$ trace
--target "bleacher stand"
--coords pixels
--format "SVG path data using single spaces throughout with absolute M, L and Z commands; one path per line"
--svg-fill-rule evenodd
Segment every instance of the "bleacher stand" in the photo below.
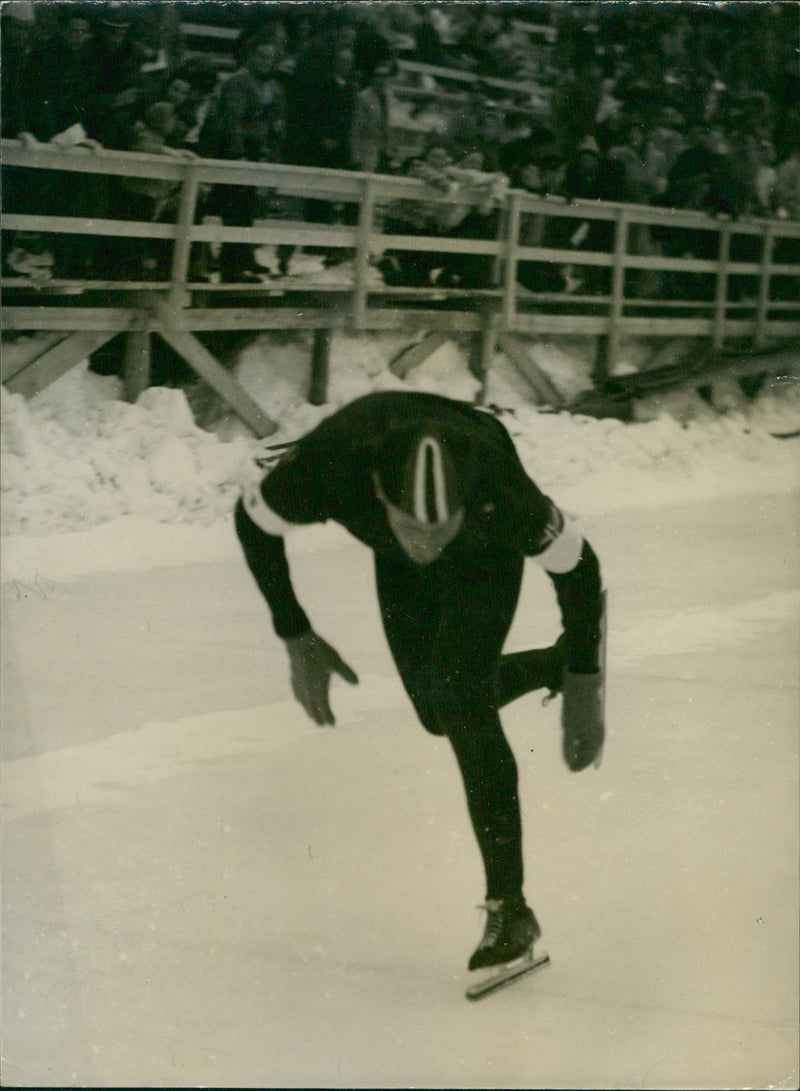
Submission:
M 420 172 L 422 151 L 434 136 L 446 141 L 451 168 L 472 153 L 487 175 L 504 174 L 512 185 L 559 198 L 649 202 L 731 216 L 771 214 L 799 218 L 800 83 L 795 56 L 796 28 L 789 5 L 732 5 L 686 11 L 675 5 L 454 4 L 110 3 L 39 3 L 3 5 L 3 136 L 41 142 L 70 140 L 85 147 L 131 148 L 147 113 L 156 103 L 171 102 L 176 116 L 165 146 L 195 148 L 200 155 L 359 170 Z M 20 172 L 4 170 L 4 208 L 13 212 L 24 191 L 27 211 L 97 216 L 110 207 L 110 194 L 89 175 L 73 176 L 65 187 L 54 173 L 20 189 Z M 27 256 L 53 251 L 56 275 L 86 276 L 96 269 L 96 248 L 85 239 L 61 235 L 58 245 L 43 237 L 5 240 L 6 265 L 25 268 Z M 609 249 L 608 228 L 590 221 L 578 243 L 568 221 L 547 218 L 526 224 L 527 235 L 551 244 Z M 239 227 L 251 224 L 259 211 L 254 187 L 217 186 L 205 211 Z M 635 251 L 658 245 L 667 253 L 705 255 L 702 233 L 655 233 L 631 240 Z M 234 280 L 262 275 L 248 246 L 225 246 L 222 276 Z M 309 220 L 354 222 L 355 208 L 308 200 L 303 211 Z M 478 198 L 470 213 L 440 230 L 492 233 L 491 211 L 480 211 Z M 389 216 L 412 232 L 436 228 L 433 213 L 394 208 Z M 475 283 L 476 271 L 452 258 L 439 276 Z M 583 289 L 605 291 L 608 271 L 585 267 Z M 390 276 L 430 279 L 422 256 L 417 270 L 389 270 Z M 521 264 L 521 282 L 541 283 L 540 271 Z M 489 264 L 480 263 L 480 283 L 492 276 Z

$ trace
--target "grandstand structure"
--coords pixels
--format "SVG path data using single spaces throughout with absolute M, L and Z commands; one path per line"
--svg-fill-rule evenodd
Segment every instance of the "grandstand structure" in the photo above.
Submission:
M 786 220 L 728 220 L 690 211 L 542 198 L 512 188 L 503 199 L 497 235 L 491 239 L 386 234 L 381 213 L 393 200 L 451 201 L 417 179 L 282 165 L 197 159 L 186 161 L 126 152 L 61 151 L 51 146 L 26 147 L 16 141 L 2 141 L 3 165 L 20 169 L 162 179 L 180 187 L 179 210 L 175 224 L 16 213 L 3 216 L 2 230 L 94 237 L 104 249 L 125 240 L 159 240 L 170 249 L 169 273 L 159 280 L 51 280 L 41 285 L 17 275 L 2 279 L 3 320 L 6 330 L 49 331 L 55 337 L 44 353 L 1 376 L 8 389 L 31 396 L 122 332 L 127 336 L 125 389 L 132 400 L 148 385 L 151 338 L 162 337 L 260 437 L 276 428 L 201 341 L 208 331 L 316 330 L 311 400 L 325 401 L 327 344 L 331 331 L 407 331 L 410 351 L 401 366 L 407 368 L 448 335 L 470 335 L 474 346 L 472 368 L 484 377 L 498 348 L 505 352 L 530 382 L 532 399 L 563 409 L 565 401 L 525 355 L 525 339 L 566 334 L 597 338 L 600 349 L 595 379 L 599 389 L 612 378 L 620 337 L 701 338 L 718 351 L 732 344 L 764 348 L 800 337 L 800 263 L 781 259 L 784 248 L 796 254 L 800 223 Z M 265 275 L 258 284 L 218 283 L 190 279 L 192 249 L 227 242 L 345 250 L 350 259 L 335 279 Z M 215 184 L 258 186 L 271 194 L 327 200 L 358 209 L 353 226 L 267 218 L 246 229 L 195 221 L 199 187 Z M 490 262 L 494 275 L 486 288 L 394 287 L 383 283 L 375 269 L 375 260 L 388 250 L 480 257 Z M 520 240 L 520 221 L 530 215 L 569 218 L 577 226 L 601 219 L 613 225 L 613 247 L 608 251 L 523 246 Z M 521 261 L 607 270 L 603 294 L 528 291 L 517 282 Z M 630 252 L 631 229 L 641 223 L 666 231 L 694 230 L 715 239 L 715 258 L 643 256 Z M 672 277 L 672 285 L 703 283 L 711 291 L 644 298 L 630 287 L 639 270 Z M 746 239 L 749 261 L 731 258 Z

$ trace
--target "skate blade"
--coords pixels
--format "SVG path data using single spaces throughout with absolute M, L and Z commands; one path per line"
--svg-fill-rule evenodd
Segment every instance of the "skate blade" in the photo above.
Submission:
M 477 1000 L 511 984 L 521 977 L 540 968 L 549 963 L 550 959 L 546 952 L 535 956 L 532 949 L 518 959 L 494 968 L 489 975 L 467 988 L 465 995 L 469 1000 Z

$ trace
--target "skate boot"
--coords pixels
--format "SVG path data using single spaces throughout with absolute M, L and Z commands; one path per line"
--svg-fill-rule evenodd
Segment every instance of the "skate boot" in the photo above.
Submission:
M 531 909 L 525 903 L 523 898 L 516 900 L 486 900 L 487 918 L 484 935 L 469 961 L 468 967 L 470 971 L 487 967 L 495 967 L 517 959 L 531 951 L 533 943 L 541 936 L 541 930 Z

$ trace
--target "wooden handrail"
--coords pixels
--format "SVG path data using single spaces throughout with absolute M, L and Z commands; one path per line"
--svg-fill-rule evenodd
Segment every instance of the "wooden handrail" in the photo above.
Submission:
M 3 140 L 3 167 L 160 179 L 180 187 L 179 212 L 173 224 L 14 212 L 3 216 L 2 229 L 159 240 L 174 244 L 169 281 L 84 282 L 83 288 L 111 288 L 118 300 L 125 291 L 157 301 L 169 292 L 169 308 L 146 320 L 183 331 L 205 328 L 275 328 L 293 323 L 297 304 L 280 304 L 283 291 L 335 302 L 350 294 L 349 303 L 336 303 L 336 316 L 320 317 L 316 302 L 302 311 L 324 326 L 348 324 L 355 329 L 423 326 L 427 313 L 430 328 L 485 330 L 476 311 L 486 306 L 495 308 L 501 331 L 573 330 L 609 334 L 612 347 L 621 334 L 642 328 L 702 331 L 718 344 L 745 325 L 762 340 L 773 333 L 800 332 L 800 303 L 771 300 L 770 287 L 775 278 L 800 277 L 800 265 L 773 256 L 776 241 L 800 238 L 800 223 L 784 220 L 714 218 L 701 212 L 597 201 L 567 201 L 510 189 L 499 202 L 501 214 L 496 238 L 478 239 L 449 235 L 387 233 L 378 213 L 396 201 L 435 206 L 478 203 L 466 193 L 445 194 L 411 178 L 275 164 L 199 159 L 185 160 L 120 151 L 67 151 Z M 213 242 L 329 247 L 354 251 L 352 283 L 315 285 L 300 278 L 282 278 L 267 285 L 209 284 L 203 288 L 222 304 L 226 293 L 235 294 L 236 306 L 201 310 L 192 295 L 200 287 L 189 282 L 189 258 L 192 245 Z M 199 188 L 214 184 L 264 186 L 277 193 L 359 205 L 357 224 L 324 224 L 274 218 L 244 228 L 195 222 Z M 480 256 L 494 265 L 494 283 L 479 289 L 398 288 L 369 282 L 369 265 L 385 250 Z M 640 268 L 665 273 L 712 275 L 717 285 L 701 316 L 639 318 L 629 310 L 657 306 L 703 310 L 695 301 L 655 301 L 626 296 L 627 272 Z M 616 241 L 612 250 L 583 250 L 560 246 L 523 246 L 519 234 L 528 216 L 614 223 Z M 529 293 L 517 283 L 517 271 L 521 262 L 607 269 L 609 295 L 578 297 L 562 293 Z M 6 319 L 17 328 L 59 328 L 55 323 L 84 317 L 87 329 L 132 329 L 130 313 L 115 306 L 83 309 L 79 301 L 60 299 L 60 307 L 48 307 L 43 293 L 38 308 L 6 306 Z M 633 224 L 707 232 L 720 237 L 719 258 L 669 257 L 628 252 Z M 727 298 L 731 277 L 760 278 L 754 317 L 735 320 L 729 312 L 738 305 Z M 741 235 L 765 238 L 760 259 L 731 261 L 732 238 Z M 16 291 L 27 282 L 4 277 L 3 288 Z M 241 307 L 242 296 L 254 298 L 253 308 Z M 558 313 L 579 306 L 583 314 Z M 432 309 L 444 300 L 452 310 Z
M 115 176 L 148 178 L 182 182 L 190 166 L 200 184 L 248 185 L 273 189 L 278 194 L 360 203 L 365 175 L 360 172 L 252 161 L 203 159 L 179 160 L 171 157 L 105 149 L 94 153 L 84 149 L 62 150 L 49 145 L 26 146 L 21 141 L 3 139 L 0 143 L 0 155 L 4 167 L 59 170 Z M 762 235 L 766 224 L 771 224 L 776 237 L 800 237 L 800 222 L 751 217 L 732 220 L 726 216 L 713 216 L 701 211 L 598 200 L 577 199 L 569 201 L 560 196 L 542 196 L 518 190 L 521 214 L 542 214 L 546 216 L 615 221 L 619 210 L 625 208 L 630 223 L 720 232 L 722 224 L 732 221 L 734 234 Z M 376 203 L 380 205 L 395 200 L 423 201 L 427 204 L 473 203 L 467 193 L 446 194 L 414 178 L 390 175 L 368 175 L 373 178 Z

